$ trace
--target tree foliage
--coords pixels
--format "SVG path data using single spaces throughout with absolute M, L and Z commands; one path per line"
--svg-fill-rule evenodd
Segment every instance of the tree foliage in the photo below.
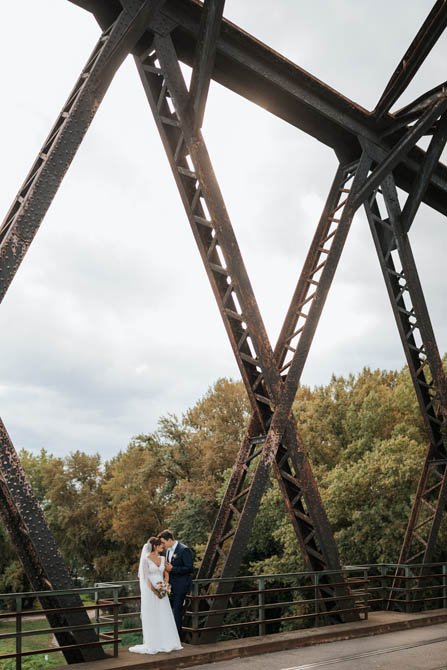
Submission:
M 59 459 L 43 450 L 37 455 L 22 450 L 20 458 L 72 574 L 89 581 L 119 579 L 135 573 L 141 546 L 148 536 L 168 527 L 195 550 L 197 562 L 202 554 L 249 418 L 249 409 L 242 383 L 220 378 L 181 418 L 171 414 L 160 418 L 156 432 L 135 436 L 126 448 L 104 464 L 98 454 L 92 456 L 79 451 Z M 360 374 L 333 378 L 327 386 L 299 388 L 293 408 L 343 560 L 347 564 L 397 561 L 427 444 L 427 439 L 408 370 L 384 371 L 365 368 Z M 251 535 L 242 570 L 260 573 L 287 572 L 305 568 L 281 495 L 272 475 Z M 26 580 L 5 530 L 0 527 L 0 591 L 23 590 Z M 441 541 L 437 558 L 446 559 Z

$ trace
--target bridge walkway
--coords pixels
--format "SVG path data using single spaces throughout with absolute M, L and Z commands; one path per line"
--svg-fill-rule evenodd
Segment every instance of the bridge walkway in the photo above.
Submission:
M 445 638 L 443 645 L 444 660 L 447 658 L 447 609 L 439 609 L 424 613 L 407 614 L 394 612 L 371 612 L 368 620 L 250 638 L 232 640 L 209 645 L 185 645 L 183 650 L 153 655 L 136 655 L 121 647 L 118 658 L 110 658 L 100 661 L 70 665 L 70 670 L 155 670 L 185 668 L 194 668 L 208 666 L 214 670 L 234 670 L 269 667 L 265 665 L 265 654 L 276 660 L 271 669 L 292 670 L 307 668 L 305 658 L 319 658 L 315 646 L 324 654 L 322 658 L 327 660 L 343 655 L 334 643 L 339 645 L 343 641 L 352 641 L 346 649 L 345 656 L 356 656 L 364 648 L 365 642 L 359 639 L 380 636 L 380 642 L 374 642 L 372 646 L 385 649 L 396 645 L 389 639 L 391 634 L 396 634 L 400 631 L 407 631 L 409 638 L 417 640 Z M 352 659 L 353 665 L 346 665 L 346 669 L 371 668 L 384 668 L 389 666 L 383 665 L 366 665 L 365 656 L 358 660 Z M 272 652 L 290 652 L 295 649 L 295 654 L 289 654 L 289 664 L 276 666 L 276 661 L 282 654 Z M 418 670 L 424 667 L 430 670 L 447 668 L 447 660 L 444 665 L 420 666 Z M 426 648 L 430 650 L 443 643 L 439 640 Z M 328 665 L 334 665 L 334 670 L 343 670 L 341 666 L 332 661 Z M 387 655 L 396 659 L 400 652 L 396 651 Z M 66 670 L 67 666 L 60 666 L 51 670 Z M 308 668 L 317 667 L 325 670 L 325 666 L 314 666 L 307 664 Z M 418 666 L 394 666 L 405 669 Z M 418 643 L 418 649 L 425 648 Z
M 316 645 L 304 648 L 272 653 L 254 657 L 243 658 L 192 667 L 188 670 L 447 670 L 447 623 L 427 627 L 410 629 L 373 636 Z

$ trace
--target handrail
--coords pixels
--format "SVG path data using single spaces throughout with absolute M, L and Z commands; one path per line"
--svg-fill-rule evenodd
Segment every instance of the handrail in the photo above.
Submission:
M 121 639 L 119 635 L 119 626 L 122 622 L 119 617 L 119 610 L 122 604 L 118 598 L 119 585 L 99 587 L 87 587 L 76 589 L 69 589 L 62 591 L 44 591 L 0 594 L 0 602 L 13 600 L 16 604 L 16 611 L 0 613 L 0 621 L 8 619 L 16 619 L 16 632 L 0 634 L 0 640 L 16 639 L 16 651 L 2 654 L 0 652 L 0 660 L 15 658 L 16 662 L 16 670 L 22 670 L 22 661 L 24 657 L 42 654 L 47 654 L 76 649 L 107 645 L 113 645 L 113 656 L 118 657 L 118 650 Z M 98 611 L 104 608 L 112 609 L 114 615 L 106 622 L 93 621 L 89 624 L 60 626 L 27 631 L 22 629 L 23 618 L 29 618 L 57 613 L 61 615 L 68 612 L 81 611 Z M 51 633 L 72 632 L 83 630 L 96 630 L 98 638 L 96 641 L 84 642 L 23 651 L 22 644 L 23 638 Z M 79 595 L 83 593 L 91 593 L 96 594 L 95 604 L 75 607 L 48 607 L 35 610 L 24 610 L 22 606 L 23 600 L 38 597 L 48 600 L 74 594 Z M 101 632 L 101 628 L 113 626 L 113 633 L 108 635 Z M 112 596 L 99 601 L 98 594 L 108 595 L 112 590 Z
M 184 629 L 193 642 L 200 642 L 202 637 L 213 630 L 225 636 L 229 630 L 248 629 L 260 635 L 276 630 L 283 622 L 302 621 L 315 626 L 326 624 L 335 616 L 341 617 L 354 611 L 366 619 L 370 609 L 385 609 L 390 606 L 409 612 L 422 607 L 432 607 L 438 603 L 447 609 L 447 563 L 414 564 L 403 566 L 393 562 L 354 566 L 350 565 L 340 569 L 317 572 L 306 571 L 287 573 L 193 580 L 193 592 L 187 597 Z M 118 655 L 119 645 L 124 634 L 141 632 L 141 627 L 127 627 L 137 615 L 138 611 L 124 611 L 140 600 L 140 594 L 128 595 L 140 582 L 135 579 L 99 582 L 92 586 L 66 590 L 0 594 L 0 623 L 7 618 L 16 619 L 16 632 L 0 634 L 0 640 L 16 639 L 16 653 L 0 654 L 0 659 L 16 658 L 16 669 L 21 670 L 21 657 L 98 644 L 113 645 L 114 656 Z M 28 651 L 22 650 L 22 641 L 34 635 L 77 630 L 95 629 L 98 635 L 98 642 Z M 96 611 L 90 625 L 47 627 L 36 630 L 22 630 L 23 619 L 57 612 L 76 611 Z M 77 607 L 22 610 L 23 600 L 42 597 L 48 598 L 72 595 L 92 594 L 93 604 Z M 332 609 L 326 605 L 334 599 L 320 590 L 328 576 L 335 587 L 339 582 L 336 575 L 346 575 L 351 593 L 337 599 L 347 601 L 347 608 Z M 231 592 L 229 607 L 208 610 L 209 588 L 220 582 L 230 583 L 235 587 Z M 218 626 L 207 625 L 207 616 L 225 612 L 228 617 Z M 7 600 L 16 602 L 16 612 L 1 612 L 1 602 Z M 392 587 L 395 570 L 403 570 L 400 587 Z M 424 566 L 423 576 L 417 571 Z

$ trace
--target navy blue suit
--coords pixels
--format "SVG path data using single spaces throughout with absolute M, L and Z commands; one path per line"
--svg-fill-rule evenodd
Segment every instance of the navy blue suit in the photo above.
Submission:
M 187 593 L 191 592 L 192 586 L 193 558 L 190 548 L 178 541 L 174 554 L 170 556 L 170 562 L 173 567 L 169 574 L 171 589 L 171 594 L 170 599 L 177 628 L 180 636 L 181 634 L 182 624 L 183 604 Z

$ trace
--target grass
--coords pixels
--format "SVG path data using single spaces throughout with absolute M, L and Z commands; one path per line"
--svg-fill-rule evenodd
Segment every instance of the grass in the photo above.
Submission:
M 60 652 L 45 654 L 38 654 L 31 656 L 23 657 L 22 664 L 23 670 L 40 670 L 54 666 L 62 665 L 66 664 L 63 654 Z M 29 651 L 52 647 L 54 642 L 52 634 L 47 633 L 41 635 L 22 637 L 22 651 Z M 46 619 L 36 620 L 29 619 L 22 622 L 23 631 L 38 630 L 48 628 L 49 625 Z M 119 647 L 128 647 L 142 642 L 142 635 L 137 633 L 121 635 L 122 640 Z M 0 655 L 10 653 L 16 652 L 16 643 L 15 638 L 8 638 L 6 639 L 0 639 Z M 0 634 L 6 634 L 15 633 L 16 627 L 15 620 L 9 621 L 4 620 L 0 622 Z M 15 658 L 0 660 L 0 666 L 1 670 L 15 670 L 16 666 Z M 111 646 L 107 645 L 105 648 L 110 654 Z M 102 629 L 106 631 L 108 627 Z
M 41 670 L 59 665 L 65 665 L 66 661 L 61 651 L 47 654 L 37 654 L 34 656 L 24 656 L 22 660 L 22 666 L 23 670 Z M 50 633 L 45 633 L 41 635 L 32 635 L 22 638 L 22 651 L 32 651 L 54 647 L 54 636 Z M 39 630 L 44 629 L 49 627 L 47 620 L 43 618 L 35 619 L 30 618 L 22 621 L 22 627 L 23 631 Z M 128 647 L 142 642 L 142 637 L 141 633 L 129 633 L 125 635 L 120 635 L 121 639 L 120 647 Z M 6 639 L 0 639 L 0 655 L 14 653 L 16 650 L 16 642 L 15 638 L 8 638 Z M 4 620 L 0 620 L 0 635 L 15 633 L 16 629 L 16 623 L 14 618 L 10 621 Z M 16 658 L 0 659 L 0 670 L 15 670 L 16 666 Z M 83 600 L 85 605 L 95 604 L 86 597 Z M 111 653 L 112 646 L 106 645 L 104 648 L 107 653 Z M 105 627 L 102 629 L 105 633 L 109 627 Z
M 22 666 L 23 670 L 35 670 L 64 664 L 65 660 L 61 652 L 57 652 L 46 655 L 42 654 L 27 657 L 23 657 Z M 48 633 L 43 635 L 29 636 L 22 638 L 22 651 L 32 651 L 53 646 L 53 635 Z M 47 628 L 48 624 L 46 619 L 40 620 L 23 620 L 22 625 L 24 631 L 37 630 Z M 0 639 L 0 654 L 14 653 L 16 650 L 16 643 L 15 638 L 8 638 L 6 639 Z M 16 629 L 16 625 L 15 621 L 6 621 L 0 621 L 0 634 L 7 634 L 14 633 Z M 15 658 L 0 661 L 0 666 L 2 670 L 15 670 Z

